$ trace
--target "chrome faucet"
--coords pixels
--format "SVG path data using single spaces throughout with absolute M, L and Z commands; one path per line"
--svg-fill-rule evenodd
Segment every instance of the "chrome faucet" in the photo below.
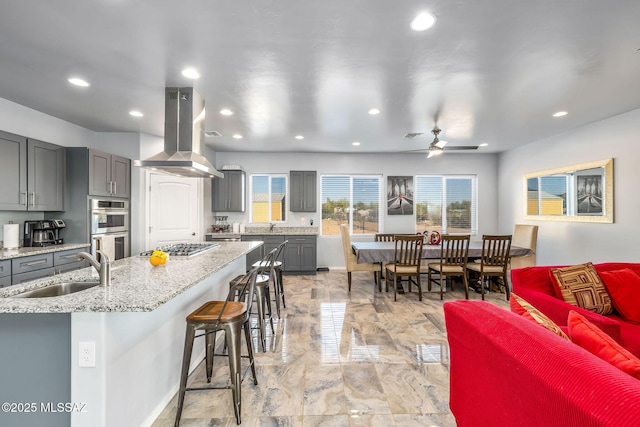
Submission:
M 111 262 L 105 253 L 99 250 L 95 250 L 100 256 L 100 262 L 98 262 L 93 256 L 86 252 L 79 252 L 76 257 L 80 260 L 85 259 L 95 268 L 99 275 L 100 281 L 101 286 L 111 286 L 111 273 L 110 275 Z
M 269 223 L 269 230 L 271 233 L 274 229 L 275 225 L 275 223 Z

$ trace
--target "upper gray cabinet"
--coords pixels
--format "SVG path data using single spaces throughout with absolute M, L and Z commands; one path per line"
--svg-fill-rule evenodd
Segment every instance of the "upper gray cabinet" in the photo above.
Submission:
M 316 212 L 316 191 L 317 175 L 316 171 L 290 171 L 290 212 Z
M 130 179 L 131 161 L 128 159 L 96 150 L 89 149 L 89 195 L 98 196 L 130 198 Z
M 245 172 L 241 170 L 224 170 L 224 178 L 212 178 L 212 211 L 217 212 L 245 212 L 246 187 Z
M 3 132 L 0 132 L 0 183 L 0 210 L 64 211 L 65 165 L 65 148 L 60 146 Z

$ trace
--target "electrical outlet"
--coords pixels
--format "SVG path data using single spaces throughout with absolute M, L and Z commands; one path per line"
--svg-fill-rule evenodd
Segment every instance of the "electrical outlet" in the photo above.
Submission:
M 96 347 L 95 342 L 79 342 L 78 367 L 96 367 Z

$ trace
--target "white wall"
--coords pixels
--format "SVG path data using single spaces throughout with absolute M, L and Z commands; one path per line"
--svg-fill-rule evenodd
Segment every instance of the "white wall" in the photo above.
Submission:
M 215 166 L 219 169 L 226 164 L 240 165 L 247 173 L 247 180 L 252 173 L 287 173 L 291 170 L 314 170 L 318 172 L 318 180 L 321 174 L 382 174 L 386 187 L 386 176 L 401 175 L 413 176 L 419 174 L 478 174 L 479 222 L 479 233 L 496 233 L 498 228 L 497 215 L 497 176 L 498 156 L 490 154 L 449 154 L 427 160 L 425 154 L 389 154 L 283 153 L 263 153 L 217 152 Z M 318 267 L 345 268 L 340 238 L 336 237 L 318 237 Z M 384 232 L 413 232 L 415 228 L 415 216 L 390 216 L 384 215 Z M 314 225 L 319 225 L 321 219 L 320 206 L 315 214 L 288 212 L 288 226 L 301 226 L 301 217 L 305 216 L 307 226 L 310 219 L 314 219 Z M 229 214 L 229 222 L 236 221 L 249 223 L 249 210 L 243 214 Z M 320 189 L 318 185 L 318 199 Z
M 501 232 L 511 232 L 515 223 L 539 224 L 537 261 L 538 265 L 554 265 L 579 263 L 589 261 L 597 262 L 616 261 L 638 261 L 637 239 L 640 234 L 640 222 L 637 217 L 640 210 L 640 197 L 635 196 L 640 178 L 640 109 L 601 121 L 503 153 L 499 156 L 499 171 L 498 178 L 499 188 L 498 213 Z M 614 157 L 614 224 L 546 221 L 524 221 L 525 206 L 523 174 L 558 167 Z
M 95 143 L 96 137 L 96 133 L 87 129 L 56 118 L 26 107 L 20 105 L 7 100 L 0 98 L 0 130 L 23 136 L 37 139 L 63 146 L 91 146 Z

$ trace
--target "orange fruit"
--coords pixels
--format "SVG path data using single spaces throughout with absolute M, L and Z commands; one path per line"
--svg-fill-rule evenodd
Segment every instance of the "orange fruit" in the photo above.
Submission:
M 152 255 L 149 257 L 149 261 L 153 266 L 157 266 L 161 264 L 162 262 L 162 258 L 159 257 L 154 255 Z

